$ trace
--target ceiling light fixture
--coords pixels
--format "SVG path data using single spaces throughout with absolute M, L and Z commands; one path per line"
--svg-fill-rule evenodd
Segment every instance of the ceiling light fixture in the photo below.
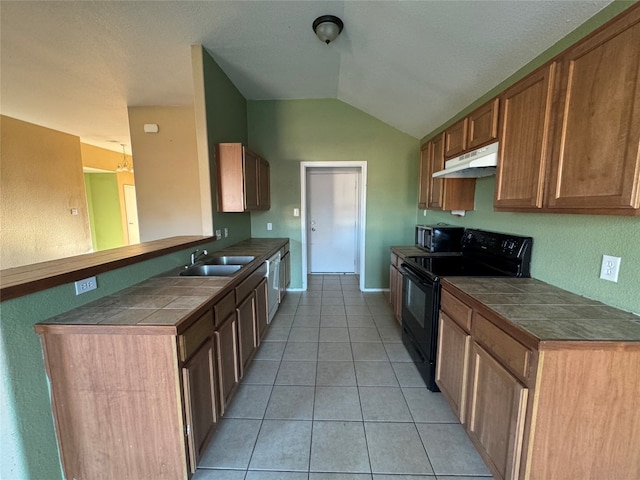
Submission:
M 332 15 L 324 15 L 315 19 L 313 23 L 313 29 L 318 38 L 326 44 L 328 44 L 337 38 L 343 29 L 344 25 L 341 19 Z
M 127 160 L 126 155 L 125 148 L 125 144 L 121 144 L 123 151 L 123 161 L 117 165 L 116 172 L 129 172 L 133 173 L 133 166 L 130 166 Z

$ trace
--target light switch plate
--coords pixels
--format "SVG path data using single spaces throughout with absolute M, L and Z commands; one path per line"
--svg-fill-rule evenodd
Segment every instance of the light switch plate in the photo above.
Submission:
M 267 225 L 267 230 L 270 231 L 272 230 L 273 226 L 271 222 L 268 222 Z
M 608 255 L 603 255 L 601 267 L 600 278 L 604 280 L 615 282 L 617 283 L 618 279 L 619 271 L 620 267 L 621 257 L 617 257 Z

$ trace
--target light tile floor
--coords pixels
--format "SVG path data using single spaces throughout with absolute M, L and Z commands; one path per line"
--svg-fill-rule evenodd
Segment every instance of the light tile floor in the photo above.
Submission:
M 394 318 L 385 293 L 360 293 L 357 276 L 350 275 L 309 276 L 307 292 L 287 294 L 231 403 L 201 460 L 194 480 L 486 480 L 492 477 L 440 393 L 428 391 L 402 343 L 400 329 Z

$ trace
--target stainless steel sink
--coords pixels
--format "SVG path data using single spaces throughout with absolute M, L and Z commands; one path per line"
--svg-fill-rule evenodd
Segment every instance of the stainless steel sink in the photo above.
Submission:
M 228 255 L 226 256 L 218 256 L 208 257 L 203 260 L 203 263 L 207 265 L 245 265 L 249 263 L 255 259 L 255 256 L 238 256 Z
M 242 265 L 234 264 L 231 265 L 227 264 L 197 264 L 189 267 L 181 272 L 180 273 L 181 276 L 218 276 L 225 277 L 232 276 L 242 268 Z

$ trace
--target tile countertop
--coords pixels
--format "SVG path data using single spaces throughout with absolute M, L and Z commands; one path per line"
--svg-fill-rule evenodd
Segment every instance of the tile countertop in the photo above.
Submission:
M 183 267 L 178 267 L 85 305 L 59 315 L 38 324 L 38 326 L 53 325 L 154 327 L 169 328 L 166 333 L 175 332 L 180 323 L 198 310 L 213 305 L 220 297 L 228 292 L 252 271 L 290 240 L 286 238 L 252 238 L 212 253 L 212 255 L 251 255 L 257 258 L 231 277 L 178 276 Z
M 593 300 L 574 294 L 532 278 L 491 278 L 449 277 L 444 279 L 443 283 L 449 283 L 486 306 L 519 328 L 540 341 L 619 341 L 640 342 L 640 317 Z

